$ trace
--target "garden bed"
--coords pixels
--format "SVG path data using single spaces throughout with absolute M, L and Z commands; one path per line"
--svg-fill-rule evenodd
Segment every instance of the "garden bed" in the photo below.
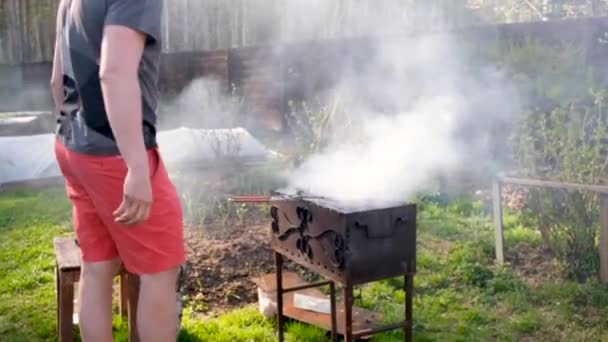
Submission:
M 207 314 L 214 314 L 255 302 L 257 294 L 255 284 L 251 281 L 251 277 L 258 274 L 272 271 L 274 265 L 271 252 L 264 234 L 266 226 L 262 225 L 243 227 L 234 232 L 234 239 L 208 238 L 198 232 L 188 231 L 186 239 L 188 259 L 185 269 L 185 283 L 183 288 L 186 304 L 190 304 L 196 313 Z
M 187 258 L 185 269 L 184 284 L 182 288 L 185 304 L 190 306 L 195 314 L 207 316 L 219 314 L 257 302 L 257 287 L 253 281 L 255 277 L 275 271 L 274 255 L 269 243 L 270 216 L 268 203 L 250 204 L 234 203 L 228 200 L 228 194 L 237 187 L 243 188 L 238 179 L 207 173 L 194 186 L 191 179 L 177 182 L 191 191 L 181 192 L 184 201 L 186 220 L 185 234 Z M 285 261 L 285 269 L 296 272 L 308 280 L 313 280 L 318 277 L 292 262 Z M 247 178 L 244 170 L 241 181 Z

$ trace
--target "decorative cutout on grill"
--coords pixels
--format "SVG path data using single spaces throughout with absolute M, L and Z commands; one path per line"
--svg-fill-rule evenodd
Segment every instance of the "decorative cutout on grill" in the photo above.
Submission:
M 333 229 L 328 229 L 315 236 L 309 234 L 308 228 L 313 219 L 312 214 L 308 209 L 301 207 L 296 207 L 296 213 L 300 222 L 297 227 L 290 227 L 282 234 L 277 237 L 279 241 L 287 241 L 294 233 L 299 235 L 296 241 L 296 249 L 312 261 L 315 257 L 310 241 L 318 241 L 329 238 L 332 243 L 330 244 L 334 251 L 326 251 L 323 243 L 313 244 L 322 250 L 322 252 L 330 257 L 331 266 L 340 270 L 344 267 L 346 256 L 346 245 L 344 237 L 340 233 Z M 272 229 L 275 234 L 279 234 L 278 213 L 278 209 L 272 210 L 277 207 L 271 208 L 271 216 L 273 220 Z M 292 223 L 286 218 L 286 222 Z
M 407 204 L 391 207 L 354 210 L 342 209 L 340 204 L 312 196 L 307 197 L 276 194 L 271 199 L 272 207 L 270 215 L 272 219 L 271 244 L 274 250 L 290 258 L 298 264 L 305 266 L 329 279 L 348 284 L 362 284 L 403 274 L 405 268 L 410 272 L 415 272 L 416 238 L 416 205 Z
M 272 206 L 270 212 L 272 220 L 272 230 L 275 234 L 279 233 L 279 220 L 278 209 L 276 206 Z

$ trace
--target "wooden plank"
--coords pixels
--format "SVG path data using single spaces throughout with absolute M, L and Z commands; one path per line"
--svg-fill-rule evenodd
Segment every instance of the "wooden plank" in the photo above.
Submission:
M 77 245 L 76 245 L 73 237 L 64 237 L 60 238 L 55 238 L 53 241 L 56 258 L 58 267 L 60 271 L 66 271 L 78 269 L 81 267 L 81 262 L 80 251 Z
M 308 289 L 295 292 L 285 293 L 283 296 L 284 309 L 283 310 L 284 315 L 298 321 L 319 327 L 331 332 L 331 315 L 304 310 L 294 306 L 294 295 L 297 293 L 313 297 L 325 299 L 330 299 L 318 289 Z M 381 326 L 382 316 L 381 314 L 354 307 L 353 308 L 352 316 L 353 318 L 353 331 L 357 331 L 377 328 Z M 267 274 L 252 280 L 264 291 L 267 292 L 276 292 L 276 274 Z M 287 288 L 305 285 L 309 284 L 294 272 L 283 272 L 283 288 Z M 344 308 L 344 302 L 337 302 L 336 316 L 338 333 L 344 335 L 345 331 L 345 320 L 346 316 Z
M 503 222 L 502 203 L 501 182 L 496 179 L 493 183 L 493 189 L 492 193 L 493 197 L 493 214 L 495 233 L 495 242 L 496 258 L 496 262 L 500 265 L 504 264 L 504 245 Z
M 602 194 L 608 194 L 608 186 L 600 185 L 592 185 L 573 183 L 555 181 L 551 181 L 534 179 L 528 179 L 507 177 L 503 177 L 499 179 L 503 183 L 507 183 L 517 185 L 529 186 L 534 187 L 549 188 L 565 190 L 582 191 L 589 191 Z
M 21 6 L 20 1 L 14 0 L 8 2 L 13 4 L 12 13 L 8 16 L 12 19 L 9 28 L 10 39 L 12 43 L 12 62 L 21 63 L 24 61 L 23 56 L 23 50 L 21 32 L 22 28 L 22 24 L 21 17 L 20 13 L 22 9 Z
M 600 197 L 600 221 L 601 225 L 599 246 L 600 266 L 600 278 L 603 283 L 608 283 L 608 196 L 605 195 Z
M 289 293 L 284 295 L 284 315 L 291 318 L 323 329 L 327 331 L 331 331 L 331 315 L 309 311 L 297 308 L 293 304 L 294 293 Z M 352 314 L 352 330 L 357 331 L 377 328 L 381 326 L 380 322 L 381 318 L 380 314 L 353 307 Z M 344 307 L 345 303 L 342 301 L 336 303 L 337 307 L 336 311 L 337 333 L 344 336 L 346 332 L 345 328 L 346 316 Z M 320 298 L 328 298 L 317 290 L 311 289 L 298 292 L 302 294 Z

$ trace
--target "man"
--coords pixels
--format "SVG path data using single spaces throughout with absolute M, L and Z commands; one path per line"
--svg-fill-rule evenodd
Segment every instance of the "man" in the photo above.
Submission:
M 112 281 L 122 262 L 128 271 L 140 275 L 140 294 L 137 318 L 141 341 L 176 341 L 176 280 L 179 267 L 185 260 L 181 207 L 176 191 L 165 169 L 156 144 L 156 113 L 158 106 L 158 81 L 161 46 L 161 24 L 162 0 L 62 0 L 58 11 L 57 38 L 51 83 L 56 109 L 59 114 L 55 151 L 60 168 L 65 178 L 67 193 L 73 204 L 73 221 L 83 260 L 79 293 L 81 334 L 84 341 L 112 341 Z

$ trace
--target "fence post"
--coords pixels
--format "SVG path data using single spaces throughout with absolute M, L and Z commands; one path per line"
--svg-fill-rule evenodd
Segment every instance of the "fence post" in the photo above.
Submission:
M 499 179 L 494 179 L 492 189 L 493 201 L 493 216 L 495 232 L 495 238 L 496 260 L 499 265 L 504 264 L 504 247 L 503 242 L 504 238 L 503 231 L 503 223 L 502 204 L 501 183 Z
M 601 223 L 599 246 L 600 268 L 600 278 L 603 283 L 608 283 L 608 195 L 604 194 L 600 194 L 600 225 Z

